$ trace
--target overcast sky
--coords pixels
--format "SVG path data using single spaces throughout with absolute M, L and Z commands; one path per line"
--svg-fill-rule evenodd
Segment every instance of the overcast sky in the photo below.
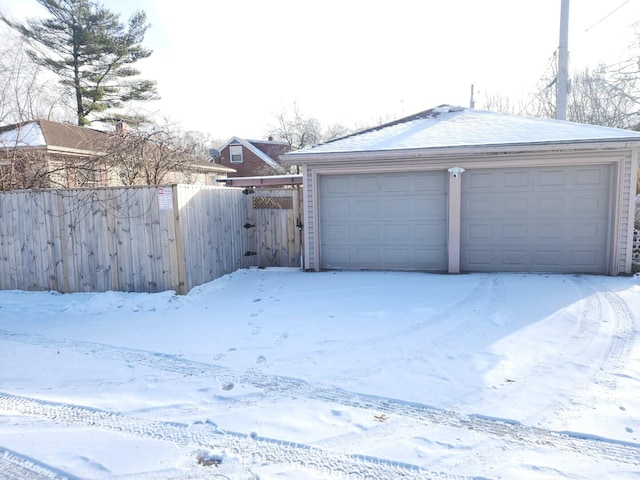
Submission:
M 151 26 L 143 43 L 155 53 L 139 65 L 145 78 L 156 79 L 162 100 L 146 107 L 180 123 L 184 129 L 204 131 L 217 139 L 227 139 L 234 135 L 246 138 L 263 138 L 279 113 L 296 103 L 303 115 L 318 118 L 324 126 L 339 123 L 351 128 L 414 113 L 445 103 L 469 106 L 471 84 L 475 85 L 477 107 L 487 92 L 515 98 L 526 96 L 545 72 L 558 45 L 561 0 L 516 1 L 512 0 L 325 0 L 321 2 L 294 0 L 234 0 L 205 2 L 198 0 L 103 0 L 103 5 L 127 18 L 134 9 L 146 11 Z M 629 56 L 629 50 L 634 40 L 634 24 L 640 20 L 640 0 L 572 0 L 570 8 L 569 46 L 571 71 Z M 42 11 L 35 0 L 0 0 L 0 9 L 17 19 L 35 15 Z

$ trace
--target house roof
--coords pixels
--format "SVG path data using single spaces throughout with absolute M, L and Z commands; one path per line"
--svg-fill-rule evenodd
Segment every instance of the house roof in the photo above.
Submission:
M 397 151 L 402 150 L 459 147 L 537 145 L 596 142 L 640 141 L 640 132 L 571 122 L 491 112 L 444 105 L 376 127 L 365 130 L 319 145 L 284 154 L 284 159 L 293 162 L 302 157 L 320 154 Z
M 111 135 L 102 131 L 41 119 L 0 127 L 0 148 L 13 148 L 20 147 L 41 148 L 54 153 L 81 155 L 95 155 L 102 148 L 107 146 L 107 142 Z M 222 173 L 235 173 L 235 169 L 227 167 L 193 157 L 192 165 L 203 172 Z
M 36 120 L 0 127 L 0 147 L 8 148 L 23 147 L 43 147 L 51 151 L 83 153 L 89 154 L 100 150 L 104 145 L 108 135 L 104 132 L 84 127 L 75 126 L 42 119 Z
M 266 140 L 249 140 L 234 136 L 220 149 L 221 151 L 229 146 L 236 145 L 242 145 L 271 167 L 277 169 L 281 167 L 277 160 L 278 156 L 285 153 L 290 149 L 289 144 L 285 142 Z

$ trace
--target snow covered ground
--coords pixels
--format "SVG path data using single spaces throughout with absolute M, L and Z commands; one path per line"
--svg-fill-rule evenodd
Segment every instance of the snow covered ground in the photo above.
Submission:
M 380 272 L 333 272 L 307 273 L 294 269 L 241 270 L 197 288 L 188 295 L 108 293 L 67 294 L 0 291 L 0 479 L 287 479 L 359 478 L 382 479 L 499 478 L 640 479 L 640 278 L 530 274 L 484 274 L 450 275 Z

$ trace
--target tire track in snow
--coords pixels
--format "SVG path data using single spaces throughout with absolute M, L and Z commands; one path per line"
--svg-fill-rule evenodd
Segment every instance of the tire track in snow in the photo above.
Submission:
M 609 461 L 636 465 L 640 465 L 640 444 L 619 441 L 573 432 L 560 432 L 529 426 L 503 419 L 436 409 L 431 407 L 384 398 L 362 395 L 339 390 L 321 392 L 317 389 L 312 398 L 321 399 L 342 405 L 381 412 L 388 416 L 397 416 L 409 419 L 426 426 L 445 426 L 473 432 L 482 433 L 514 442 L 525 447 L 545 447 Z
M 613 292 L 607 290 L 601 285 L 594 285 L 594 279 L 587 276 L 578 275 L 570 277 L 583 296 L 583 311 L 577 330 L 568 345 L 567 352 L 570 360 L 582 358 L 582 363 L 590 366 L 585 376 L 589 379 L 562 401 L 556 401 L 553 406 L 541 412 L 540 419 L 541 424 L 572 410 L 584 403 L 579 399 L 596 384 L 612 391 L 616 389 L 616 370 L 622 370 L 631 354 L 635 338 L 633 314 L 623 299 Z M 615 332 L 608 335 L 610 339 L 605 349 L 599 346 L 597 354 L 592 354 L 588 351 L 595 338 L 605 327 Z M 588 399 L 585 404 L 589 404 Z
M 76 477 L 61 473 L 52 468 L 36 462 L 29 458 L 0 447 L 0 478 L 3 480 L 77 480 Z
M 594 380 L 610 389 L 616 389 L 616 376 L 615 371 L 623 368 L 631 354 L 633 345 L 635 341 L 635 328 L 634 315 L 621 297 L 615 293 L 600 286 L 594 287 L 592 279 L 579 277 L 575 282 L 582 286 L 592 306 L 593 312 L 592 317 L 598 329 L 592 328 L 589 333 L 596 333 L 600 329 L 600 325 L 609 324 L 609 328 L 613 330 L 608 347 L 600 358 L 590 358 L 591 361 L 598 361 L 594 369 L 596 373 Z
M 410 479 L 469 479 L 478 477 L 467 477 L 426 471 L 417 466 L 370 456 L 332 452 L 308 445 L 220 430 L 210 423 L 202 423 L 189 425 L 171 422 L 150 421 L 111 412 L 69 404 L 57 403 L 0 393 L 0 409 L 6 412 L 35 417 L 54 423 L 80 425 L 85 427 L 171 442 L 181 446 L 223 451 L 237 458 L 248 467 L 257 462 L 268 464 L 288 464 L 330 475 L 334 477 L 385 480 Z
M 238 383 L 242 382 L 264 390 L 262 401 L 276 402 L 283 398 L 307 398 L 407 418 L 424 425 L 442 425 L 504 438 L 525 446 L 543 446 L 588 456 L 596 455 L 604 460 L 640 465 L 640 445 L 602 438 L 597 438 L 586 434 L 554 431 L 525 425 L 505 419 L 499 419 L 476 415 L 469 415 L 389 398 L 360 394 L 339 389 L 312 385 L 297 379 L 265 374 L 255 370 L 236 372 L 223 367 L 201 363 L 160 353 L 139 351 L 102 344 L 69 340 L 57 340 L 37 335 L 13 334 L 0 330 L 0 337 L 50 348 L 58 348 L 62 345 L 82 353 L 90 354 L 107 360 L 130 362 L 160 370 L 192 376 L 199 376 Z M 0 394 L 0 407 L 12 395 Z
M 312 386 L 303 381 L 292 378 L 267 375 L 255 370 L 237 372 L 218 366 L 196 362 L 161 353 L 147 352 L 71 340 L 55 340 L 35 335 L 13 334 L 0 330 L 0 336 L 11 340 L 54 348 L 64 347 L 110 360 L 129 362 L 185 375 L 214 377 L 221 381 L 247 383 L 263 390 L 263 400 L 276 402 L 279 398 L 303 397 L 311 399 L 329 401 L 337 404 L 389 413 L 411 419 L 424 425 L 443 425 L 510 438 L 524 445 L 532 445 L 545 437 L 545 444 L 575 453 L 595 450 L 606 459 L 636 464 L 639 446 L 603 439 L 595 439 L 586 435 L 556 432 L 525 426 L 507 421 L 470 415 L 462 415 L 419 405 L 409 404 L 396 400 L 367 396 L 339 390 L 331 390 Z M 574 281 L 585 294 L 585 305 L 576 331 L 566 343 L 571 356 L 586 348 L 592 335 L 597 333 L 605 308 L 614 312 L 615 325 L 618 332 L 604 358 L 602 371 L 608 371 L 622 364 L 630 352 L 633 340 L 633 316 L 625 302 L 612 292 L 600 292 L 585 284 L 581 277 L 575 277 Z M 504 288 L 493 281 L 489 299 L 481 311 L 489 313 L 498 309 L 504 297 Z M 490 277 L 486 276 L 474 290 L 475 294 L 465 297 L 460 304 L 477 301 L 486 291 Z

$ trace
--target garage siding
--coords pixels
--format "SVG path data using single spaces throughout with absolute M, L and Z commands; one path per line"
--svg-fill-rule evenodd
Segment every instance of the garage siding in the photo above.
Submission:
M 319 176 L 319 207 L 321 268 L 445 271 L 447 267 L 447 184 L 448 175 L 444 172 L 424 172 L 373 174 L 327 175 Z
M 527 271 L 605 273 L 607 269 L 607 243 L 610 221 L 611 166 L 605 165 L 590 165 L 588 166 L 468 170 L 462 175 L 461 247 L 461 270 L 466 271 Z

